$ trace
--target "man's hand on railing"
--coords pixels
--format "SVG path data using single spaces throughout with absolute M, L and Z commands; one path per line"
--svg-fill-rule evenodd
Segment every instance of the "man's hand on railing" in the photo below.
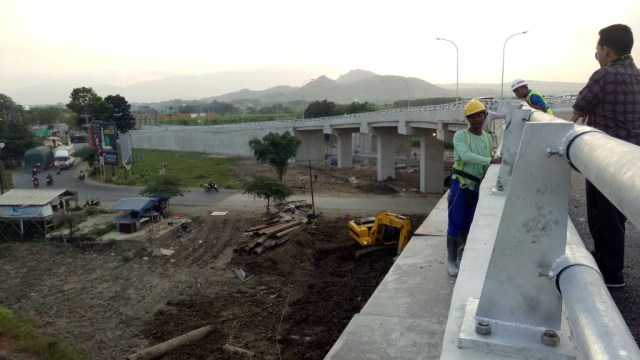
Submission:
M 582 124 L 586 124 L 587 120 L 587 113 L 574 110 L 573 113 L 572 118 L 572 120 L 575 124 L 578 120 L 582 119 Z
M 490 163 L 493 164 L 501 164 L 502 158 L 502 157 L 503 156 L 499 155 L 492 158 Z

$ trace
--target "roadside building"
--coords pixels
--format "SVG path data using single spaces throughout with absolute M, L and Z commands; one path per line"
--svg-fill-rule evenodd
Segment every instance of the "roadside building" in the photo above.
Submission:
M 77 192 L 63 189 L 12 189 L 0 196 L 0 238 L 7 240 L 18 240 L 31 239 L 39 237 L 44 238 L 51 229 L 54 223 L 54 213 L 57 211 L 62 211 L 66 213 L 67 206 L 60 208 L 59 203 L 68 204 L 73 201 L 77 204 L 78 199 Z

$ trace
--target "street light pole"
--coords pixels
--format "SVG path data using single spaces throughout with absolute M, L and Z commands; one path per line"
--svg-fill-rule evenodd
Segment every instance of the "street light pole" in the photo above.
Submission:
M 313 78 L 304 81 L 301 87 L 302 99 L 302 122 L 304 122 L 305 103 L 304 92 L 304 86 L 308 83 L 315 80 L 315 78 Z
M 397 78 L 400 80 L 404 82 L 405 82 L 407 90 L 407 110 L 409 109 L 410 105 L 410 98 L 409 85 L 408 80 L 407 80 L 403 78 Z
M 459 53 L 457 45 L 452 41 L 444 38 L 436 38 L 436 40 L 446 41 L 454 45 L 454 46 L 456 50 L 456 104 L 458 103 L 459 99 L 459 71 Z
M 248 111 L 244 110 L 241 117 L 241 124 L 245 123 L 244 122 L 244 116 L 247 112 Z
M 3 164 L 1 158 L 0 159 L 0 195 L 4 194 L 3 173 Z M 0 143 L 0 156 L 5 145 L 5 143 Z
M 521 32 L 515 33 L 509 36 L 505 41 L 503 47 L 502 71 L 501 84 L 501 90 L 500 99 L 504 99 L 503 95 L 504 79 L 504 74 L 505 54 L 505 50 L 508 40 L 517 35 L 524 34 L 525 34 L 529 31 L 525 31 Z

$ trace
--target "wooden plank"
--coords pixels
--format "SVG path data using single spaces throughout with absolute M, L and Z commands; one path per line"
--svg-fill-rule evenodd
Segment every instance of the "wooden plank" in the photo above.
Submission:
M 271 235 L 295 226 L 302 224 L 302 222 L 300 221 L 291 221 L 293 222 L 289 222 L 273 226 L 259 231 L 260 234 L 269 235 Z
M 304 226 L 301 224 L 299 225 L 282 231 L 274 234 L 277 238 L 281 238 L 286 235 L 293 232 L 294 233 L 300 230 L 301 226 L 302 227 Z

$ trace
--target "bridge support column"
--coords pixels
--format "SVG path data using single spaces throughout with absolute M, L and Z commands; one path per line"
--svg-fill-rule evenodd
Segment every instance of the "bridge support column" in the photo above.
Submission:
M 341 131 L 336 133 L 337 137 L 337 164 L 338 168 L 347 168 L 353 166 L 352 140 L 352 132 Z
M 295 157 L 296 161 L 313 161 L 324 160 L 324 134 L 322 129 L 316 129 L 312 130 L 295 130 L 293 135 L 302 141 L 301 146 L 299 147 Z
M 395 178 L 395 162 L 396 140 L 397 136 L 395 133 L 387 132 L 377 132 L 377 180 L 382 181 L 388 178 Z
M 420 191 L 424 193 L 443 193 L 443 176 L 444 163 L 443 159 L 444 147 L 444 142 L 437 140 L 435 136 L 435 132 L 420 135 Z

